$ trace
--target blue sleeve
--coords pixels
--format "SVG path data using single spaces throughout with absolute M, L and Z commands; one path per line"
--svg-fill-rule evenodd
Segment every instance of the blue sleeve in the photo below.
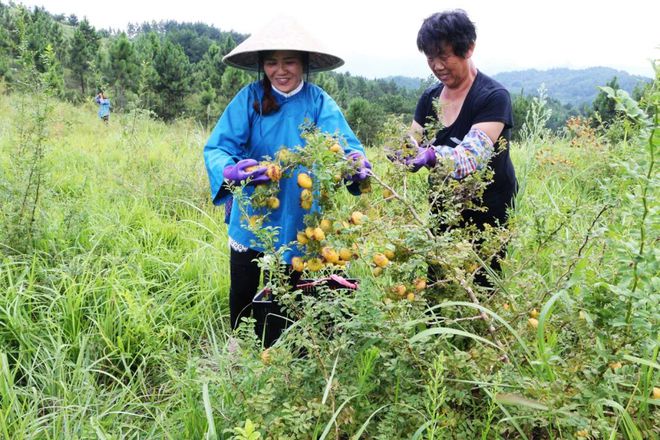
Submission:
M 209 180 L 212 200 L 215 205 L 221 205 L 226 201 L 230 194 L 229 190 L 224 183 L 223 172 L 224 168 L 246 158 L 246 146 L 250 133 L 249 85 L 239 92 L 229 104 L 223 113 L 212 132 L 204 148 L 204 157 Z
M 346 155 L 357 151 L 366 157 L 364 148 L 350 127 L 337 103 L 324 91 L 320 89 L 321 92 L 318 97 L 319 103 L 319 111 L 317 119 L 317 127 L 323 131 L 335 135 L 339 135 L 346 142 L 341 142 Z M 359 182 L 352 182 L 347 187 L 348 191 L 353 195 L 357 196 L 361 194 L 360 186 Z
M 364 148 L 350 127 L 337 103 L 324 91 L 319 88 L 320 93 L 317 98 L 318 110 L 318 114 L 316 124 L 321 131 L 334 135 L 338 135 L 346 142 L 342 145 L 347 155 L 351 153 L 357 151 L 364 155 L 365 153 Z

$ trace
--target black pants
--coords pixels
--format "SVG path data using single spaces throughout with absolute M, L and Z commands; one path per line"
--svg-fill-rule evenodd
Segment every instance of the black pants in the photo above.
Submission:
M 237 252 L 231 248 L 230 257 L 230 287 L 229 300 L 231 325 L 233 329 L 237 328 L 243 317 L 248 317 L 252 315 L 252 301 L 258 291 L 261 275 L 261 271 L 256 260 L 262 257 L 263 253 L 251 249 L 245 252 Z M 268 347 L 273 344 L 287 323 L 285 319 L 272 316 L 268 318 L 269 329 L 265 334 L 264 345 Z M 294 286 L 298 283 L 301 273 L 293 271 L 290 264 L 287 268 L 290 285 Z M 264 337 L 258 329 L 263 329 L 266 324 L 265 322 L 257 322 L 256 328 L 259 337 Z M 269 273 L 264 273 L 265 280 L 269 280 Z
M 466 210 L 463 214 L 462 219 L 456 227 L 463 228 L 473 223 L 479 230 L 483 231 L 486 224 L 493 226 L 505 226 L 508 219 L 508 209 L 513 205 L 513 201 L 517 190 L 517 182 L 511 193 L 507 193 L 485 205 L 489 208 L 485 211 L 480 211 Z M 503 245 L 497 253 L 491 260 L 489 264 L 490 268 L 496 273 L 500 273 L 501 269 L 501 265 L 499 260 L 505 257 L 506 253 L 505 245 Z M 474 281 L 476 285 L 487 288 L 492 288 L 493 286 L 484 269 L 480 269 L 475 275 Z M 430 265 L 427 274 L 429 283 L 433 283 L 438 280 L 444 277 L 443 271 L 439 268 Z M 440 227 L 434 229 L 434 233 L 439 234 L 445 233 L 449 228 L 442 224 Z M 436 214 L 441 213 L 442 207 L 432 203 L 432 212 Z
M 230 286 L 229 299 L 231 326 L 235 329 L 240 323 L 241 318 L 250 316 L 252 311 L 252 300 L 256 294 L 260 283 L 261 271 L 255 260 L 261 257 L 263 253 L 249 249 L 245 252 L 238 252 L 231 248 L 230 255 Z

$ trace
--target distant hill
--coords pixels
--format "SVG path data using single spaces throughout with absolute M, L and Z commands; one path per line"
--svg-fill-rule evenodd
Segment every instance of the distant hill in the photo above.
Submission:
M 544 84 L 549 97 L 556 99 L 563 104 L 569 104 L 578 107 L 584 104 L 590 104 L 597 95 L 599 91 L 597 87 L 605 85 L 616 76 L 620 87 L 630 93 L 641 82 L 651 82 L 650 78 L 637 75 L 632 75 L 624 71 L 603 67 L 594 67 L 583 69 L 576 69 L 558 68 L 547 70 L 540 70 L 532 69 L 500 73 L 492 76 L 503 85 L 513 94 L 517 94 L 523 91 L 525 95 L 535 95 L 542 84 Z M 398 86 L 409 89 L 418 89 L 424 80 L 420 78 L 414 78 L 399 76 L 392 76 L 385 79 L 394 81 Z
M 603 67 L 594 67 L 585 69 L 575 69 L 559 68 L 541 71 L 534 69 L 500 73 L 492 76 L 503 85 L 512 93 L 536 94 L 542 83 L 544 84 L 549 96 L 558 100 L 563 104 L 570 104 L 577 106 L 584 104 L 590 104 L 598 94 L 598 86 L 603 86 L 617 76 L 619 87 L 631 93 L 640 82 L 651 82 L 650 78 L 637 75 L 631 75 L 624 71 Z
M 399 87 L 411 90 L 415 90 L 419 88 L 421 83 L 422 83 L 423 79 L 419 78 L 415 78 L 403 76 L 390 76 L 382 79 L 388 81 L 392 81 Z

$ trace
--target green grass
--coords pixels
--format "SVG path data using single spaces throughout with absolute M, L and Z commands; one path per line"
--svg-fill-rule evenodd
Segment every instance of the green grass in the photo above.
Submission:
M 350 304 L 366 317 L 351 324 L 360 333 L 345 347 L 325 341 L 332 350 L 300 360 L 283 349 L 267 369 L 247 342 L 238 358 L 227 343 L 228 248 L 223 210 L 210 205 L 202 151 L 208 132 L 185 120 L 170 125 L 130 115 L 113 114 L 107 127 L 98 120 L 94 107 L 55 103 L 44 125 L 47 131 L 36 215 L 27 235 L 12 235 L 11 213 L 24 187 L 19 165 L 31 163 L 30 148 L 21 148 L 20 130 L 34 125 L 34 102 L 25 96 L 0 97 L 0 185 L 3 208 L 0 247 L 0 438 L 24 439 L 229 438 L 226 430 L 245 426 L 249 417 L 264 436 L 269 432 L 264 422 L 284 430 L 312 424 L 320 438 L 336 438 L 339 427 L 367 438 L 386 438 L 387 432 L 424 438 L 431 426 L 438 436 L 475 428 L 474 437 L 574 438 L 581 428 L 603 438 L 651 438 L 659 432 L 652 422 L 659 403 L 647 397 L 657 383 L 658 267 L 653 241 L 658 237 L 656 192 L 651 185 L 645 250 L 639 255 L 641 198 L 649 162 L 644 139 L 619 145 L 572 145 L 564 139 L 512 145 L 511 151 L 521 182 L 500 289 L 496 295 L 480 295 L 481 306 L 464 298 L 435 307 L 453 319 L 483 312 L 492 318 L 503 347 L 495 347 L 483 325 L 449 320 L 427 329 L 428 316 L 422 305 L 383 309 L 380 294 L 393 279 L 372 277 L 367 259 L 355 264 L 350 273 L 362 279 L 365 293 Z M 343 204 L 370 212 L 372 222 L 393 205 L 384 202 L 377 191 L 358 200 L 341 194 Z M 413 177 L 409 193 L 423 201 L 425 174 Z M 476 341 L 467 354 L 451 345 L 460 337 Z M 377 151 L 370 151 L 377 172 L 384 173 L 387 166 Z M 533 307 L 540 312 L 538 328 L 530 328 L 527 320 Z M 325 362 L 326 377 L 311 375 L 316 361 Z M 437 358 L 434 350 L 442 350 L 443 365 L 432 364 Z M 429 388 L 438 401 L 426 406 Z M 503 365 L 497 358 L 504 352 L 511 362 Z M 291 438 L 308 438 L 308 433 L 291 434 Z M 441 372 L 429 379 L 429 367 Z M 626 306 L 633 310 L 626 324 Z M 620 360 L 623 368 L 607 367 Z

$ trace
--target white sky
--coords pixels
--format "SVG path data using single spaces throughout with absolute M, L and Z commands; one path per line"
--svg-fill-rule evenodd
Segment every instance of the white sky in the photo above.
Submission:
M 604 66 L 654 78 L 652 59 L 660 59 L 660 2 L 651 0 L 602 1 L 574 0 L 516 1 L 512 0 L 416 1 L 326 0 L 322 2 L 295 0 L 266 1 L 262 0 L 187 0 L 183 1 L 95 0 L 15 0 L 27 6 L 42 6 L 52 13 L 76 14 L 80 20 L 85 16 L 95 28 L 126 29 L 127 24 L 173 19 L 180 22 L 203 22 L 224 31 L 233 30 L 240 33 L 252 33 L 276 15 L 290 15 L 295 17 L 347 62 L 338 71 L 373 78 L 400 75 L 425 78 L 430 74 L 423 55 L 416 49 L 416 35 L 423 19 L 431 14 L 445 9 L 460 8 L 466 10 L 477 27 L 477 46 L 473 58 L 478 68 L 488 74 L 531 68 L 544 69 L 559 67 L 577 68 Z

